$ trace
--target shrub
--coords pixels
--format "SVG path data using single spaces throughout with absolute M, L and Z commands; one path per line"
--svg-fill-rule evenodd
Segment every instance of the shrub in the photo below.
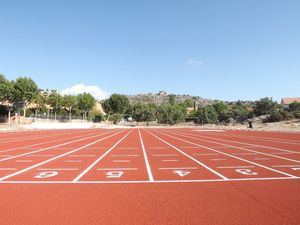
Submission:
M 275 111 L 273 112 L 263 121 L 268 123 L 275 122 L 279 122 L 283 120 L 283 117 L 281 113 L 277 111 Z

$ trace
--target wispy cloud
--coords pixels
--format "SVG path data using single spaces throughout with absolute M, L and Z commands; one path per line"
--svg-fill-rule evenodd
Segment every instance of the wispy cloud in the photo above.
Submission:
M 67 94 L 74 95 L 81 94 L 85 92 L 85 93 L 89 93 L 94 96 L 97 100 L 100 100 L 108 98 L 109 96 L 108 92 L 105 91 L 101 89 L 97 86 L 87 86 L 81 83 L 82 84 L 77 84 L 69 88 L 67 88 L 61 91 L 62 96 L 63 95 Z
M 202 65 L 203 63 L 203 61 L 201 60 L 189 59 L 187 63 L 190 65 Z

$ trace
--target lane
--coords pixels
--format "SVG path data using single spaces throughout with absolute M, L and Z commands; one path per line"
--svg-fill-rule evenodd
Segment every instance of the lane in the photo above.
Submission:
M 114 137 L 116 140 L 120 134 L 120 133 L 125 132 L 121 130 L 102 134 L 92 137 L 80 139 L 77 142 L 67 143 L 66 142 L 64 146 L 72 148 L 71 149 L 67 148 L 63 149 L 55 148 L 43 151 L 43 154 L 47 156 L 36 156 L 36 155 L 31 157 L 28 155 L 18 158 L 18 160 L 26 160 L 23 162 L 17 163 L 15 159 L 11 159 L 7 161 L 1 163 L 1 168 L 16 168 L 16 172 L 4 171 L 6 170 L 0 171 L 1 176 L 0 180 L 5 180 L 12 177 L 17 179 L 20 175 L 26 174 L 26 172 L 32 172 L 36 168 L 42 166 L 46 164 L 55 168 L 74 168 L 74 167 L 82 164 L 83 159 L 89 160 L 93 157 L 84 157 L 82 156 L 78 157 L 79 151 L 83 149 L 84 155 L 94 155 L 98 151 L 104 151 L 106 145 L 110 143 L 110 138 Z M 93 148 L 88 150 L 89 146 L 93 147 L 99 142 L 103 142 L 103 149 L 97 149 Z M 74 160 L 74 155 L 82 160 L 79 163 L 78 159 Z M 63 160 L 59 161 L 62 157 L 66 157 Z M 31 160 L 31 162 L 26 162 L 27 160 Z M 27 178 L 32 178 L 32 176 L 28 176 Z M 59 164 L 63 162 L 63 165 Z M 76 165 L 75 161 L 77 160 Z M 26 178 L 26 175 L 23 177 Z
M 113 143 L 111 145 L 104 153 L 100 155 L 89 165 L 75 178 L 74 177 L 73 182 L 86 181 L 125 181 L 144 180 L 148 180 L 147 174 L 146 167 L 143 159 L 141 147 L 138 141 L 138 134 L 137 129 L 131 129 L 126 132 L 123 136 Z
M 298 140 L 292 140 L 280 138 L 266 137 L 265 136 L 261 134 L 261 136 L 254 135 L 250 135 L 254 132 L 248 133 L 250 132 L 246 133 L 244 132 L 234 133 L 230 131 L 225 132 L 227 133 L 220 134 L 221 136 L 228 137 L 233 137 L 245 139 L 252 140 L 262 140 L 275 143 L 283 143 L 295 145 L 300 145 L 300 141 Z M 300 139 L 300 136 L 299 137 Z
M 195 137 L 209 143 L 221 143 L 225 145 L 223 146 L 239 148 L 246 151 L 259 153 L 262 154 L 280 159 L 284 159 L 290 161 L 298 163 L 300 160 L 300 152 L 285 149 L 273 148 L 275 147 L 262 146 L 258 144 L 252 144 L 240 141 L 235 141 L 228 139 L 218 138 L 217 136 L 213 137 L 209 136 L 209 134 L 201 135 L 196 134 L 188 132 L 174 131 L 170 131 L 168 132 L 175 133 L 185 135 L 187 135 L 191 137 Z
M 186 153 L 180 149 L 162 139 L 148 130 L 143 129 L 141 133 L 144 141 L 145 148 L 148 154 L 149 163 L 151 167 L 153 175 L 155 181 L 165 181 L 167 182 L 171 180 L 227 180 L 227 177 L 226 177 L 212 169 L 192 156 Z
M 279 140 L 281 139 L 285 141 L 299 142 L 300 138 L 300 132 L 287 132 L 269 131 L 247 131 L 231 130 L 230 133 L 239 135 L 241 134 L 247 136 L 261 138 L 270 138 Z
M 171 134 L 166 131 L 161 132 L 157 130 L 153 132 L 163 135 L 164 139 L 168 141 L 176 146 L 183 146 L 188 147 L 193 146 L 197 146 L 200 148 L 196 149 L 187 148 L 186 150 L 191 152 L 197 156 L 202 162 L 209 163 L 209 166 L 213 168 L 217 171 L 221 171 L 222 169 L 222 174 L 230 178 L 255 177 L 263 177 L 267 178 L 272 177 L 287 177 L 298 178 L 294 171 L 289 173 L 273 168 L 264 165 L 263 162 L 255 162 L 244 158 L 244 156 L 237 156 L 232 154 L 232 152 L 227 152 L 226 153 L 227 149 L 218 150 L 215 148 L 207 146 L 208 144 L 193 137 L 185 136 L 187 135 Z M 252 167 L 246 168 L 232 168 L 230 169 L 218 168 L 224 166 L 229 166 L 233 167 L 244 166 L 255 166 L 255 171 Z M 217 154 L 219 155 L 206 155 L 211 153 Z
M 77 182 L 84 183 L 86 182 L 91 183 L 95 182 L 98 183 L 109 183 L 107 182 L 116 183 L 124 183 L 128 182 L 132 183 L 149 182 L 154 182 L 151 169 L 147 165 L 147 156 L 144 150 L 143 143 L 140 138 L 140 131 L 137 129 L 133 129 L 126 134 L 123 138 L 119 140 L 102 155 L 99 156 L 95 161 L 73 180 L 73 182 Z
M 52 130 L 48 131 L 43 131 L 37 132 L 33 134 L 29 135 L 25 133 L 26 134 L 19 133 L 14 135 L 10 137 L 1 137 L 0 140 L 0 146 L 3 144 L 21 142 L 19 141 L 34 140 L 43 139 L 43 138 L 59 136 L 59 135 L 71 133 L 74 134 L 78 133 L 82 133 L 83 131 L 69 130 L 68 130 L 50 131 Z M 91 132 L 89 131 L 85 131 L 86 132 Z
M 58 145 L 58 144 L 66 142 L 68 140 L 79 139 L 79 138 L 91 136 L 101 132 L 105 133 L 110 131 L 104 130 L 95 130 L 95 131 L 80 133 L 76 134 L 76 135 L 71 133 L 66 135 L 60 135 L 60 138 L 55 138 L 52 140 L 47 138 L 45 141 L 37 142 L 33 142 L 34 144 L 27 145 L 23 145 L 18 147 L 16 147 L 12 145 L 7 145 L 5 150 L 1 150 L 0 153 L 1 157 L 0 158 L 5 158 L 5 155 L 9 154 L 10 155 L 15 155 L 25 153 L 33 149 L 38 149 L 47 148 L 50 146 Z
M 296 144 L 282 143 L 260 140 L 256 139 L 256 140 L 241 138 L 242 137 L 221 136 L 227 133 L 226 132 L 226 131 L 221 133 L 217 132 L 206 132 L 204 137 L 203 132 L 198 132 L 194 130 L 185 130 L 184 133 L 188 133 L 192 135 L 196 135 L 199 137 L 203 137 L 212 139 L 216 139 L 239 144 L 248 144 L 253 146 L 260 147 L 266 149 L 278 150 L 279 151 L 294 152 L 298 154 L 300 154 L 300 145 Z M 181 132 L 183 131 L 178 131 Z

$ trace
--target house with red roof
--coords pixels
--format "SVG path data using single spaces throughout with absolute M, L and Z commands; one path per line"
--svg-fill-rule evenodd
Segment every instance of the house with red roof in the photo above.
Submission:
M 284 108 L 289 108 L 289 105 L 294 102 L 300 102 L 300 97 L 296 97 L 294 98 L 282 98 L 281 103 L 281 104 L 283 107 Z

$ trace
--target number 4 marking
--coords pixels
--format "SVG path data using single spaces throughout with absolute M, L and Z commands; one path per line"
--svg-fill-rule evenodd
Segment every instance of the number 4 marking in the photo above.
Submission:
M 183 177 L 191 173 L 190 171 L 176 170 L 172 171 L 176 174 L 177 174 L 181 177 Z
M 254 176 L 252 175 L 258 175 L 258 173 L 254 172 L 249 169 L 236 169 L 236 172 L 240 173 L 244 175 L 247 175 L 252 176 L 250 175 Z
M 41 179 L 53 177 L 59 174 L 57 173 L 59 172 L 53 171 L 49 171 L 45 172 L 42 172 L 36 175 L 35 178 Z

